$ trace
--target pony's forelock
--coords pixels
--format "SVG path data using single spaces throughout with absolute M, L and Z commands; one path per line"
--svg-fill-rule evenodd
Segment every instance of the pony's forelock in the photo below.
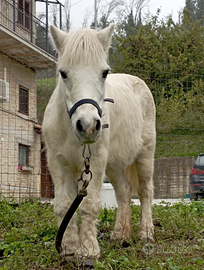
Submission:
M 99 41 L 96 34 L 97 33 L 95 30 L 89 29 L 81 29 L 79 30 L 74 30 L 68 33 L 67 36 L 62 45 L 61 52 L 61 60 L 71 66 L 75 64 L 87 65 L 92 64 L 97 64 L 103 60 L 103 61 L 107 61 L 107 55 L 103 48 L 102 44 Z

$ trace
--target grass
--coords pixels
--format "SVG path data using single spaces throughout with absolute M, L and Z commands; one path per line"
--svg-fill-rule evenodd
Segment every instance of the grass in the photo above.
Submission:
M 37 80 L 37 113 L 38 123 L 41 124 L 42 124 L 44 112 L 52 94 L 55 88 L 56 84 L 56 79 L 55 77 L 53 78 Z
M 189 135 L 161 134 L 157 134 L 157 141 L 156 145 L 155 158 L 170 157 L 192 156 L 196 157 L 200 153 L 204 152 L 203 141 L 203 135 Z
M 181 202 L 172 206 L 168 203 L 163 202 L 160 206 L 153 205 L 152 209 L 155 228 L 155 243 L 148 243 L 140 240 L 137 235 L 140 212 L 139 206 L 132 205 L 132 225 L 133 229 L 132 236 L 126 248 L 121 246 L 121 244 L 112 242 L 109 237 L 114 225 L 116 216 L 116 209 L 101 209 L 99 216 L 99 234 L 100 238 L 99 242 L 101 250 L 101 257 L 95 264 L 95 269 L 101 270 L 104 269 L 139 269 L 154 270 L 170 269 L 174 270 L 187 269 L 204 269 L 204 201 L 188 203 Z M 3 198 L 0 202 L 0 270 L 14 269 L 78 269 L 78 267 L 70 266 L 60 266 L 59 257 L 55 248 L 55 239 L 57 231 L 57 223 L 53 211 L 53 206 L 49 204 L 41 204 L 39 200 L 34 199 L 26 200 L 20 202 L 10 201 Z

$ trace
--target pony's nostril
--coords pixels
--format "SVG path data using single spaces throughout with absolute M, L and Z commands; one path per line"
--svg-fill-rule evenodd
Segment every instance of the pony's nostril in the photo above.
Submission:
M 102 121 L 98 120 L 96 122 L 96 131 L 99 131 L 101 127 L 101 122 Z
M 79 132 L 82 132 L 83 131 L 83 127 L 81 123 L 81 120 L 78 120 L 76 124 L 76 126 Z

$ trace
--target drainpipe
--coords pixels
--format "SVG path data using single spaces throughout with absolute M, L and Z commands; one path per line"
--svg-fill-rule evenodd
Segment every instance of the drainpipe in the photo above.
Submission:
M 62 12 L 61 8 L 62 6 L 60 2 L 60 29 L 62 29 Z
M 31 41 L 33 44 L 33 0 L 31 0 Z
M 48 35 L 48 0 L 46 0 L 46 49 L 47 53 L 49 50 Z
M 15 33 L 16 29 L 16 24 L 15 26 L 16 20 L 16 5 L 15 0 L 13 0 L 13 30 Z

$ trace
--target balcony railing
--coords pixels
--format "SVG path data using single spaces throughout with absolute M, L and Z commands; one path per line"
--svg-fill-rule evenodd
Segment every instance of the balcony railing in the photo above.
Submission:
M 54 55 L 54 52 L 49 42 L 48 35 L 48 25 L 43 22 L 33 15 L 33 9 L 32 2 L 35 1 L 26 2 L 24 7 L 15 2 L 15 0 L 0 0 L 0 24 L 9 29 L 15 32 L 19 35 L 24 39 L 31 42 L 50 54 Z M 26 3 L 30 5 L 30 6 L 26 6 Z

